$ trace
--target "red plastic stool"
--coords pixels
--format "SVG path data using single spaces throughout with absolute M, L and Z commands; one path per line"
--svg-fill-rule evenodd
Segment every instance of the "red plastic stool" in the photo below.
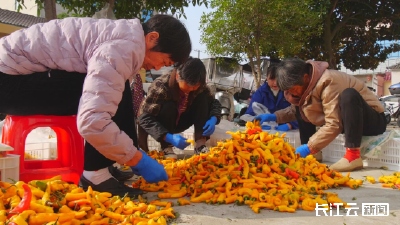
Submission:
M 61 175 L 64 181 L 71 181 L 77 184 L 83 171 L 84 157 L 84 140 L 80 135 L 77 129 L 76 120 L 76 116 L 45 116 L 41 115 L 27 116 L 12 116 L 8 115 L 5 120 L 3 130 L 2 143 L 13 147 L 14 151 L 9 153 L 20 155 L 20 180 L 27 182 L 31 180 L 38 180 L 50 178 L 57 175 Z M 25 161 L 25 142 L 28 134 L 34 129 L 40 127 L 51 127 L 55 132 L 57 136 L 57 159 L 53 160 L 31 160 Z

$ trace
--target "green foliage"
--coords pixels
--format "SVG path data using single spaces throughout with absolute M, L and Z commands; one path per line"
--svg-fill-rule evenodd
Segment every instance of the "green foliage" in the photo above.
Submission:
M 240 61 L 245 59 L 249 59 L 253 70 L 257 87 L 259 87 L 261 77 L 260 70 L 255 68 L 260 68 L 260 56 L 286 57 L 294 55 L 301 50 L 308 37 L 319 32 L 320 12 L 316 10 L 311 10 L 309 6 L 312 0 L 295 1 L 291 0 L 211 0 L 211 7 L 215 10 L 201 17 L 201 29 L 202 31 L 201 42 L 207 46 L 208 53 L 215 56 L 230 56 Z
M 156 10 L 160 12 L 166 12 L 170 10 L 172 14 L 176 15 L 179 17 L 183 16 L 186 18 L 183 7 L 189 6 L 189 4 L 198 5 L 207 4 L 206 0 L 148 0 L 144 1 L 138 0 L 119 0 L 114 2 L 114 13 L 117 19 L 126 19 L 140 17 L 142 10 Z M 90 17 L 94 15 L 94 13 L 102 9 L 105 4 L 111 1 L 107 0 L 87 0 L 83 1 L 79 0 L 57 0 L 57 3 L 61 4 L 65 8 L 77 14 Z
M 85 17 L 90 17 L 94 15 L 98 11 L 102 9 L 106 3 L 114 4 L 114 13 L 117 19 L 122 19 L 139 18 L 141 14 L 142 10 L 148 9 L 156 10 L 159 12 L 167 12 L 169 9 L 173 15 L 177 15 L 179 18 L 182 16 L 186 18 L 183 7 L 187 7 L 191 3 L 193 6 L 205 4 L 207 7 L 207 0 L 148 0 L 144 1 L 140 0 L 75 0 L 54 0 L 59 4 L 69 11 L 69 13 L 73 12 L 73 14 Z M 41 10 L 43 8 L 44 0 L 35 0 L 35 2 Z M 19 3 L 18 10 L 22 9 L 25 0 L 15 0 Z
M 326 5 L 326 10 L 322 15 L 323 31 L 322 35 L 314 35 L 306 44 L 299 55 L 301 58 L 328 61 L 331 68 L 338 68 L 342 61 L 344 66 L 353 71 L 360 69 L 375 69 L 379 64 L 387 59 L 388 55 L 394 52 L 400 51 L 400 46 L 397 41 L 400 40 L 400 5 L 398 0 L 371 0 L 367 1 L 351 0 L 316 0 L 311 4 L 318 7 L 322 4 Z M 383 40 L 391 43 L 387 45 L 382 45 Z
M 57 15 L 57 19 L 63 19 L 69 17 L 84 17 L 81 15 L 73 13 L 70 15 L 68 13 L 62 12 L 64 13 L 61 13 Z

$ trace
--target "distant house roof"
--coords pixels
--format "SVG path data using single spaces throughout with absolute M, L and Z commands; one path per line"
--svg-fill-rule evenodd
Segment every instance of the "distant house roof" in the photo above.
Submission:
M 2 9 L 0 9 L 0 23 L 8 24 L 10 25 L 27 28 L 28 27 L 35 24 L 39 23 L 43 23 L 45 22 L 45 18 L 36 17 L 31 15 L 16 12 Z
M 394 65 L 388 67 L 388 69 L 393 69 L 391 70 L 396 69 L 396 70 L 400 69 L 400 63 L 398 63 Z

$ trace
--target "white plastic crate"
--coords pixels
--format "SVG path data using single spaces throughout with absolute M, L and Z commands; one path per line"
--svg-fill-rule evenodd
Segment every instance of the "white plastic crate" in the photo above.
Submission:
M 57 142 L 38 142 L 34 143 L 26 143 L 25 148 L 25 159 L 28 160 L 52 160 L 57 159 Z
M 386 167 L 390 170 L 400 171 L 400 148 L 399 143 L 392 139 L 391 139 L 381 146 L 381 150 L 380 155 L 376 158 L 364 158 L 364 166 L 373 167 Z M 323 161 L 332 162 L 336 162 L 342 158 L 345 154 L 344 140 L 344 136 L 345 135 L 341 134 L 325 148 L 322 153 L 323 155 Z
M 292 130 L 285 132 L 273 130 L 262 130 L 267 132 L 270 134 L 277 134 L 275 133 L 279 132 L 279 136 L 280 136 L 284 133 L 286 133 L 286 135 L 284 138 L 285 142 L 287 142 L 294 148 L 296 148 L 300 146 L 301 145 L 300 136 L 299 130 Z
M 343 158 L 344 154 L 345 154 L 344 139 L 344 135 L 342 134 L 340 134 L 326 147 L 322 150 L 323 161 L 332 162 L 336 162 L 342 158 Z
M 153 139 L 151 135 L 148 135 L 148 147 L 149 151 L 157 150 L 158 152 L 161 148 L 161 146 L 159 142 L 157 142 L 154 138 Z
M 17 155 L 7 154 L 7 156 L 5 157 L 1 157 L 0 160 L 0 175 L 1 181 L 6 182 L 12 182 L 12 180 L 18 181 L 19 179 L 19 157 L 21 156 Z
M 287 133 L 285 137 L 284 136 L 284 140 L 290 144 L 293 148 L 296 148 L 300 146 L 301 145 L 300 136 L 299 130 L 292 130 L 285 133 Z M 282 132 L 281 132 L 280 130 L 280 135 L 286 132 Z M 274 134 L 273 132 L 270 133 Z

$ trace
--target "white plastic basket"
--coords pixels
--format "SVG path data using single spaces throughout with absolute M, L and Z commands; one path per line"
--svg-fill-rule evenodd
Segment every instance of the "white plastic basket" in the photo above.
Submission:
M 391 139 L 381 146 L 381 150 L 380 155 L 376 158 L 364 158 L 364 165 L 370 167 L 386 167 L 390 170 L 400 171 L 400 148 L 399 143 Z M 338 137 L 333 141 L 325 148 L 324 148 L 322 153 L 323 157 L 323 161 L 332 162 L 336 162 L 342 158 L 345 154 L 344 139 L 344 135 L 338 135 Z
M 26 143 L 25 148 L 25 160 L 52 160 L 57 159 L 57 142 L 38 142 L 36 143 Z
M 161 146 L 160 143 L 155 140 L 151 135 L 148 135 L 148 147 L 149 151 L 153 151 L 154 150 L 158 151 L 161 150 Z
M 300 146 L 301 145 L 300 136 L 299 130 L 292 130 L 285 132 L 273 130 L 262 130 L 267 132 L 270 134 L 277 134 L 275 133 L 279 132 L 279 136 L 280 136 L 284 133 L 286 133 L 286 135 L 284 138 L 285 142 L 287 142 L 294 148 L 296 148 Z
M 367 158 L 367 162 L 369 167 L 387 167 L 391 170 L 400 171 L 400 148 L 399 143 L 393 140 L 388 140 L 385 144 L 381 146 L 381 152 L 378 158 Z
M 293 130 L 285 132 L 288 134 L 284 137 L 285 141 L 289 143 L 293 148 L 296 148 L 300 146 L 301 145 L 300 136 L 299 130 Z M 284 133 L 284 132 L 280 132 L 280 135 Z
M 5 157 L 0 157 L 0 173 L 1 181 L 6 182 L 12 182 L 12 180 L 18 181 L 19 179 L 19 157 L 21 156 L 17 155 L 7 154 L 7 156 Z
M 322 152 L 323 160 L 323 161 L 332 162 L 336 162 L 342 158 L 345 154 L 344 140 L 344 136 L 342 135 L 338 135 L 328 146 L 324 148 Z

